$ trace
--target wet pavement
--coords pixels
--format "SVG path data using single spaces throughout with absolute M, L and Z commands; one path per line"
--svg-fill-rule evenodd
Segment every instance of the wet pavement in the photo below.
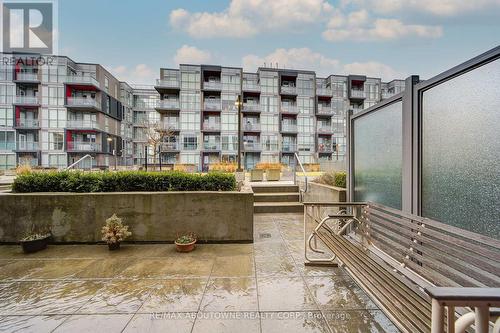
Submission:
M 322 267 L 307 267 L 303 265 L 302 214 L 256 214 L 254 224 L 255 244 L 214 244 L 200 245 L 192 253 L 176 253 L 173 245 L 162 244 L 134 245 L 123 245 L 119 251 L 111 252 L 103 245 L 53 245 L 44 251 L 28 255 L 22 254 L 19 246 L 0 246 L 0 332 L 247 332 L 397 332 L 396 328 L 342 268 Z

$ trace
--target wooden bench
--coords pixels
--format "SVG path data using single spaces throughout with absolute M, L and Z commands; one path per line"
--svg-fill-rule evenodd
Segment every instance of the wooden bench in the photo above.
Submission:
M 431 297 L 427 291 L 434 287 L 483 287 L 500 288 L 500 241 L 447 225 L 439 222 L 409 214 L 374 203 L 322 203 L 304 202 L 305 233 L 311 221 L 314 229 L 310 235 L 305 235 L 307 248 L 318 251 L 311 241 L 318 239 L 335 255 L 328 259 L 340 263 L 361 287 L 367 291 L 378 305 L 396 324 L 402 330 L 408 332 L 430 332 L 432 314 Z M 454 323 L 454 316 L 450 316 L 450 323 Z

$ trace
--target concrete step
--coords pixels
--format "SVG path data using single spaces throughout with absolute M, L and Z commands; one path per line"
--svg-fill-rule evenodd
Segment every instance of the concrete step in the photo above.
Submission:
M 298 202 L 254 202 L 254 213 L 299 213 L 303 212 L 303 205 Z
M 5 191 L 10 191 L 11 189 L 11 185 L 13 184 L 0 184 L 0 191 L 4 192 Z
M 269 185 L 267 186 L 252 186 L 252 189 L 254 193 L 280 193 L 278 192 L 284 193 L 288 193 L 293 192 L 298 193 L 300 188 L 296 185 Z
M 254 193 L 254 202 L 299 202 L 299 193 L 293 192 L 285 192 L 281 193 Z

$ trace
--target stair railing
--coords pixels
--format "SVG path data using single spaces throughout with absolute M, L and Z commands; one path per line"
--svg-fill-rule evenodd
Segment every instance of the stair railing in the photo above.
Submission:
M 92 156 L 88 154 L 84 156 L 69 166 L 64 169 L 64 170 L 68 170 L 72 168 L 79 163 L 87 158 L 93 159 L 92 158 Z
M 299 190 L 300 194 L 300 202 L 303 202 L 303 197 L 306 192 L 307 194 L 308 186 L 308 178 L 305 170 L 303 166 L 297 153 L 294 153 L 294 158 L 302 171 L 302 172 L 304 176 L 305 187 L 304 188 Z M 294 176 L 294 184 L 297 185 L 297 173 L 295 169 L 293 174 Z

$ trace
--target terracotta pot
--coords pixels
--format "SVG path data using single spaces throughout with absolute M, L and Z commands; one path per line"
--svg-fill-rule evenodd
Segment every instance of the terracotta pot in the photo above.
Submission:
M 120 248 L 120 242 L 115 242 L 117 243 L 109 243 L 108 245 L 108 249 L 111 251 L 119 250 Z
M 47 236 L 47 237 L 39 239 L 26 241 L 22 241 L 20 242 L 24 253 L 33 253 L 47 248 L 48 241 L 51 236 Z
M 196 240 L 192 241 L 194 242 L 182 244 L 175 242 L 177 252 L 190 252 L 194 250 L 195 248 Z

